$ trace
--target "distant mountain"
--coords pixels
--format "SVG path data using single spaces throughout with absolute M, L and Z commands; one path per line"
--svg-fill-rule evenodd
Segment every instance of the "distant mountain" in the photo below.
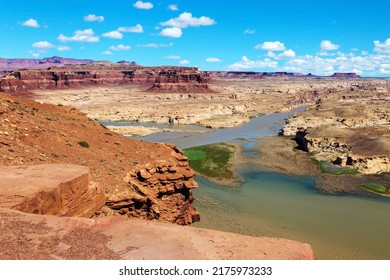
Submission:
M 64 58 L 56 56 L 47 58 L 39 59 L 26 59 L 22 58 L 18 59 L 12 59 L 0 58 L 0 70 L 5 70 L 28 69 L 46 69 L 53 66 L 75 65 L 76 64 L 89 64 L 95 62 L 90 59 L 80 59 Z

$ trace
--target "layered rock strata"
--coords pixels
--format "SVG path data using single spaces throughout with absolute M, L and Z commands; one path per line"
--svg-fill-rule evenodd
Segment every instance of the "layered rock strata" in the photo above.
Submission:
M 0 166 L 0 207 L 5 207 L 14 209 L 29 213 L 54 215 L 61 216 L 76 216 L 89 218 L 98 210 L 105 205 L 106 200 L 103 188 L 96 183 L 90 181 L 90 175 L 89 168 L 84 166 L 60 164 L 44 164 L 42 165 L 20 166 Z
M 67 87 L 72 87 L 104 85 L 124 85 L 129 84 L 147 86 L 151 91 L 174 92 L 208 92 L 209 90 L 207 82 L 208 80 L 207 76 L 194 67 L 145 67 L 129 64 L 95 63 L 84 65 L 79 65 L 59 67 L 53 67 L 43 70 L 16 70 L 1 78 L 0 83 L 0 91 L 7 92 L 20 92 L 41 89 L 53 89 Z

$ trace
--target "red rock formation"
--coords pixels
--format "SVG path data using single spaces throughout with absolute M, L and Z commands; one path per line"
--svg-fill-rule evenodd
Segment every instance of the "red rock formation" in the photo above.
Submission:
M 192 189 L 197 186 L 193 179 L 194 174 L 189 168 L 188 161 L 176 147 L 158 143 L 136 141 L 114 133 L 93 120 L 89 119 L 82 113 L 71 107 L 42 104 L 29 100 L 0 94 L 0 164 L 15 166 L 43 164 L 67 164 L 88 166 L 91 171 L 92 180 L 98 183 L 103 187 L 108 203 L 98 212 L 98 216 L 121 215 L 128 217 L 138 217 L 148 219 L 157 219 L 182 224 L 188 224 L 199 219 L 198 214 L 191 204 L 193 200 Z M 38 205 L 39 201 L 31 200 L 31 204 Z M 88 147 L 82 146 L 83 141 L 88 143 Z M 156 173 L 152 172 L 156 167 Z
M 131 64 L 94 63 L 87 65 L 79 65 L 60 67 L 54 67 L 44 70 L 22 70 L 14 71 L 8 75 L 0 78 L 0 91 L 7 92 L 19 92 L 22 88 L 23 90 L 46 89 L 54 89 L 60 87 L 70 87 L 87 86 L 100 84 L 105 85 L 133 84 L 149 86 L 151 91 L 176 92 L 208 92 L 207 76 L 196 68 L 192 67 L 144 67 Z
M 0 166 L 0 207 L 5 207 L 14 209 L 29 213 L 40 214 L 45 214 L 61 216 L 76 216 L 89 218 L 99 209 L 104 206 L 106 200 L 103 188 L 97 184 L 90 181 L 90 177 L 89 168 L 83 166 L 59 164 L 46 164 L 42 165 L 22 166 Z

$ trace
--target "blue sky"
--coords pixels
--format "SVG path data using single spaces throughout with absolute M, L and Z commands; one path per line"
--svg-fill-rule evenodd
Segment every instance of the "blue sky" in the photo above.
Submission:
M 234 1 L 210 0 L 206 1 L 172 0 L 167 1 L 149 0 L 142 1 L 132 0 L 72 0 L 66 1 L 30 0 L 8 1 L 1 0 L 0 5 L 0 58 L 42 58 L 57 55 L 62 57 L 117 61 L 122 60 L 135 61 L 139 64 L 147 66 L 162 65 L 175 65 L 196 66 L 203 70 L 276 71 L 298 72 L 328 75 L 334 72 L 356 72 L 364 76 L 390 76 L 390 0 L 336 0 L 320 1 L 296 0 L 262 1 L 258 0 Z

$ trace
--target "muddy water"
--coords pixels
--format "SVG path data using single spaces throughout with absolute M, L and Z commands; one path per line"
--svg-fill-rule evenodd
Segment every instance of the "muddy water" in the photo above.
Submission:
M 256 236 L 267 236 L 280 237 L 297 240 L 308 243 L 312 245 L 319 259 L 390 259 L 390 225 L 389 221 L 390 205 L 390 199 L 365 196 L 357 196 L 351 195 L 341 196 L 320 194 L 315 187 L 315 179 L 308 177 L 295 177 L 264 171 L 252 166 L 246 165 L 241 167 L 240 174 L 246 181 L 238 188 L 222 186 L 211 183 L 202 177 L 196 177 L 199 187 L 195 192 L 195 206 L 201 214 L 201 221 L 193 226 L 227 231 Z M 239 138 L 245 138 L 250 141 L 241 141 L 245 153 L 251 154 L 256 137 L 276 135 L 281 127 L 280 123 L 289 113 L 280 113 L 257 118 L 244 125 L 234 128 L 207 131 L 200 129 L 202 133 L 160 133 L 138 138 L 142 140 L 173 143 L 182 148 L 226 141 L 230 141 Z
M 176 125 L 156 124 L 126 124 L 128 125 L 154 126 L 160 128 L 169 128 L 173 130 L 178 129 L 192 131 L 187 133 L 175 132 L 167 132 L 157 133 L 141 137 L 132 137 L 132 138 L 146 141 L 157 142 L 171 143 L 176 145 L 180 148 L 185 148 L 221 142 L 230 141 L 240 137 L 249 138 L 247 139 L 265 136 L 277 135 L 279 129 L 282 127 L 281 122 L 287 117 L 296 112 L 303 112 L 303 107 L 289 112 L 272 114 L 252 119 L 249 122 L 237 127 L 221 129 L 209 129 L 192 125 Z M 105 125 L 115 125 L 115 123 L 102 123 Z M 127 125 L 124 123 L 118 123 L 121 125 Z
M 314 178 L 304 177 L 294 177 L 262 171 L 250 166 L 244 166 L 240 173 L 247 181 L 238 188 L 219 186 L 209 182 L 204 178 L 198 177 L 199 188 L 194 192 L 196 198 L 195 206 L 201 214 L 201 221 L 193 226 L 209 228 L 256 236 L 270 236 L 298 240 L 312 245 L 318 259 L 390 259 L 390 223 L 388 223 L 390 207 L 390 200 L 383 198 L 327 195 L 321 194 L 315 189 Z

